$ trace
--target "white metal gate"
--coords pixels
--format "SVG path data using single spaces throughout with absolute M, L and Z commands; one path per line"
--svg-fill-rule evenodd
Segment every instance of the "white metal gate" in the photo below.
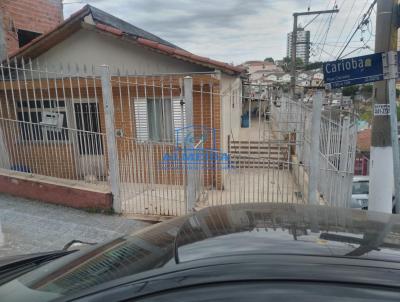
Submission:
M 321 111 L 317 105 L 322 103 L 321 94 L 315 93 L 313 105 L 293 100 L 271 87 L 249 86 L 250 93 L 243 93 L 240 82 L 236 81 L 226 84 L 215 74 L 172 75 L 134 76 L 111 75 L 107 66 L 91 69 L 65 66 L 51 72 L 35 63 L 20 61 L 1 64 L 0 149 L 6 151 L 1 162 L 3 169 L 73 181 L 83 185 L 109 188 L 113 195 L 115 211 L 127 214 L 161 216 L 178 216 L 198 208 L 221 204 L 264 202 L 304 203 L 310 202 L 336 206 L 349 206 L 355 149 L 356 129 L 352 115 L 344 112 Z
M 194 164 L 181 156 L 170 164 L 169 169 L 160 169 L 160 164 L 166 154 L 181 154 L 188 151 L 181 145 L 176 143 L 180 141 L 176 134 L 167 141 L 155 141 L 146 136 L 147 142 L 139 142 L 135 139 L 117 138 L 135 150 L 128 157 L 120 155 L 121 177 L 121 196 L 124 207 L 123 211 L 127 213 L 151 215 L 181 215 L 193 209 L 222 204 L 262 202 L 307 203 L 311 200 L 315 203 L 333 206 L 348 206 L 350 199 L 354 160 L 356 129 L 352 115 L 348 113 L 329 115 L 319 112 L 318 118 L 313 122 L 313 110 L 321 110 L 300 101 L 295 101 L 270 88 L 257 86 L 258 96 L 252 99 L 233 90 L 222 92 L 214 92 L 209 88 L 204 90 L 204 84 L 197 87 L 190 87 L 193 98 L 198 100 L 190 106 L 195 108 L 192 119 L 200 130 L 192 130 L 191 135 L 195 138 L 193 144 L 197 149 L 190 154 L 199 156 Z M 248 128 L 242 128 L 234 134 L 232 129 L 212 129 L 210 136 L 218 136 L 222 142 L 227 135 L 227 148 L 206 148 L 200 138 L 209 139 L 204 133 L 209 125 L 202 124 L 207 114 L 207 96 L 209 101 L 228 99 L 232 105 L 237 97 L 244 117 L 249 111 L 250 124 Z M 170 87 L 171 80 L 157 78 L 159 91 L 177 89 L 175 106 L 182 102 L 188 107 L 188 101 L 183 94 L 182 78 L 178 80 L 176 87 Z M 168 112 L 163 109 L 159 116 L 166 114 L 173 116 L 172 126 L 177 131 L 186 129 L 188 116 L 184 114 L 177 121 L 177 112 Z M 164 102 L 174 98 L 169 91 L 160 97 L 150 93 L 146 102 Z M 143 104 L 135 107 L 135 117 L 140 119 L 140 114 L 146 115 L 142 120 L 149 120 L 149 113 Z M 144 91 L 154 91 L 155 79 L 141 78 Z M 153 177 L 147 176 L 145 171 L 151 171 Z M 316 124 L 318 131 L 313 130 L 312 123 Z M 181 131 L 185 137 L 190 131 Z M 232 113 L 228 112 L 222 118 L 226 118 Z M 151 132 L 147 121 L 147 133 Z M 201 135 L 193 132 L 202 131 Z M 213 115 L 212 109 L 208 117 Z

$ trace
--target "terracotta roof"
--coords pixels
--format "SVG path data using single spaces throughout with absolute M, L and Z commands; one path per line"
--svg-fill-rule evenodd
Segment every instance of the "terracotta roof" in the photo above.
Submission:
M 364 152 L 366 152 L 370 151 L 371 141 L 371 130 L 370 128 L 361 131 L 357 133 L 357 150 Z
M 164 53 L 176 58 L 204 65 L 208 67 L 220 69 L 223 71 L 229 71 L 235 73 L 241 73 L 244 71 L 243 68 L 233 66 L 229 64 L 214 60 L 204 57 L 196 55 L 184 50 L 174 48 L 158 43 L 142 38 L 137 39 L 138 44 L 150 48 L 159 52 Z
M 18 59 L 22 57 L 35 58 L 60 42 L 81 28 L 81 24 L 85 16 L 91 15 L 95 24 L 95 29 L 101 31 L 109 33 L 118 38 L 128 38 L 138 45 L 159 53 L 173 57 L 177 59 L 189 62 L 213 69 L 217 69 L 229 74 L 238 74 L 242 73 L 246 70 L 240 67 L 236 67 L 229 64 L 193 54 L 174 45 L 154 35 L 89 5 L 86 5 L 80 10 L 73 14 L 66 20 L 49 32 L 45 33 L 10 55 L 10 58 L 16 58 Z

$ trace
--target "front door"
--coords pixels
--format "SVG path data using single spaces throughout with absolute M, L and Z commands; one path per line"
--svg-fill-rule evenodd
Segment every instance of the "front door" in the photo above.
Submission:
M 92 182 L 100 180 L 104 180 L 105 176 L 104 151 L 99 119 L 99 112 L 98 105 L 96 102 L 80 103 L 74 103 L 74 109 L 77 133 L 77 139 L 79 158 L 79 169 L 81 176 L 87 181 Z

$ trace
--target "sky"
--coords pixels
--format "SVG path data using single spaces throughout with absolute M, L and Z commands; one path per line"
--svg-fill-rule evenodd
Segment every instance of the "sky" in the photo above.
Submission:
M 293 22 L 292 12 L 300 12 L 310 10 L 332 9 L 336 2 L 340 11 L 336 14 L 321 15 L 305 28 L 310 31 L 312 47 L 311 52 L 311 61 L 334 61 L 373 0 L 168 0 L 64 0 L 64 17 L 66 18 L 86 4 L 90 4 L 134 25 L 150 32 L 195 54 L 230 63 L 239 64 L 248 60 L 262 60 L 267 57 L 281 59 L 286 56 L 287 38 L 287 33 L 292 30 Z M 372 53 L 374 45 L 375 16 L 375 9 L 371 16 L 371 22 L 362 32 L 359 30 L 343 53 L 349 57 Z M 299 17 L 299 25 L 305 26 L 314 16 Z

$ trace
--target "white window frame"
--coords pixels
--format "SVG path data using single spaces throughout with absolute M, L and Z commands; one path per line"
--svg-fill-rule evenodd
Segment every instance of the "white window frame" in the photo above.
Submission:
M 148 104 L 150 102 L 162 102 L 163 100 L 161 97 L 154 98 L 148 97 L 143 97 L 141 98 L 133 98 L 133 105 L 134 111 L 135 125 L 136 137 L 138 141 L 144 142 L 149 141 L 165 143 L 173 143 L 177 141 L 176 134 L 176 130 L 182 128 L 186 125 L 186 120 L 185 105 L 181 106 L 181 97 L 164 98 L 164 100 L 171 102 L 172 140 L 150 140 L 150 134 Z

